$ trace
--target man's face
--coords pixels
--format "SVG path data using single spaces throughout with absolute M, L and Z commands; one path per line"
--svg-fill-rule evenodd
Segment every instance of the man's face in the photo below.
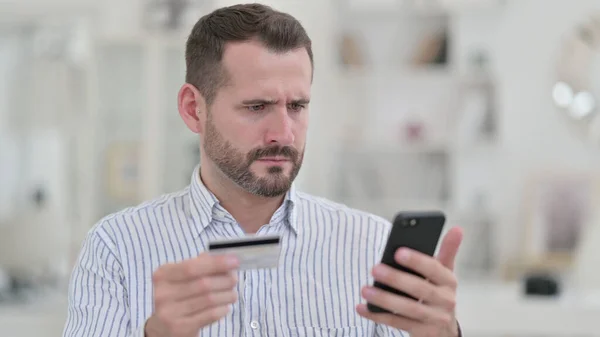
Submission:
M 274 53 L 268 50 L 258 42 L 246 42 L 227 45 L 222 63 L 230 78 L 228 85 L 220 89 L 207 114 L 202 137 L 205 154 L 228 178 L 252 194 L 267 197 L 275 197 L 287 192 L 300 169 L 303 159 L 308 121 L 308 105 L 310 98 L 312 67 L 308 54 L 304 48 L 284 53 Z

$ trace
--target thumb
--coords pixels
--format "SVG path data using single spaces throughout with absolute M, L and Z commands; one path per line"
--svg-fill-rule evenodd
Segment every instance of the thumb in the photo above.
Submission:
M 452 227 L 447 233 L 444 237 L 441 245 L 439 253 L 437 258 L 444 266 L 452 271 L 454 270 L 455 261 L 463 236 L 463 232 L 462 228 L 458 227 Z

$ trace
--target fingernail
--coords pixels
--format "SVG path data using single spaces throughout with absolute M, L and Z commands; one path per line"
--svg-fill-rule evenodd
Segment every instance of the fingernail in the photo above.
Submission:
M 379 265 L 378 265 L 373 268 L 373 273 L 376 278 L 380 278 L 385 277 L 387 272 L 383 266 Z
M 410 253 L 408 250 L 404 249 L 400 249 L 398 253 L 397 254 L 397 260 L 400 262 L 407 262 L 410 257 Z
M 364 296 L 368 298 L 374 296 L 375 294 L 375 290 L 373 288 L 369 287 L 365 287 L 363 292 Z
M 234 256 L 229 256 L 231 257 L 227 257 L 225 261 L 226 265 L 230 268 L 234 268 L 238 267 L 239 263 L 239 262 L 238 258 Z

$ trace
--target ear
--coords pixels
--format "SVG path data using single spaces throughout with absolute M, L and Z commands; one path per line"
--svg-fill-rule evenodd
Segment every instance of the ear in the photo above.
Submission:
M 185 123 L 190 130 L 195 133 L 202 134 L 207 111 L 206 110 L 206 103 L 204 98 L 195 86 L 194 86 L 186 82 L 181 88 L 178 94 L 178 107 L 179 113 Z

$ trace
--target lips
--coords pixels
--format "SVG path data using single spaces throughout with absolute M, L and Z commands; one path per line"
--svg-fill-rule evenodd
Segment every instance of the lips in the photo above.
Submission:
M 257 160 L 267 162 L 286 162 L 291 160 L 287 158 L 275 157 L 264 157 Z
M 297 160 L 299 155 L 297 151 L 291 147 L 287 146 L 282 147 L 278 146 L 271 146 L 271 147 L 255 149 L 248 154 L 248 161 L 249 163 L 257 161 L 260 161 L 264 163 L 281 163 L 290 162 L 295 163 Z

